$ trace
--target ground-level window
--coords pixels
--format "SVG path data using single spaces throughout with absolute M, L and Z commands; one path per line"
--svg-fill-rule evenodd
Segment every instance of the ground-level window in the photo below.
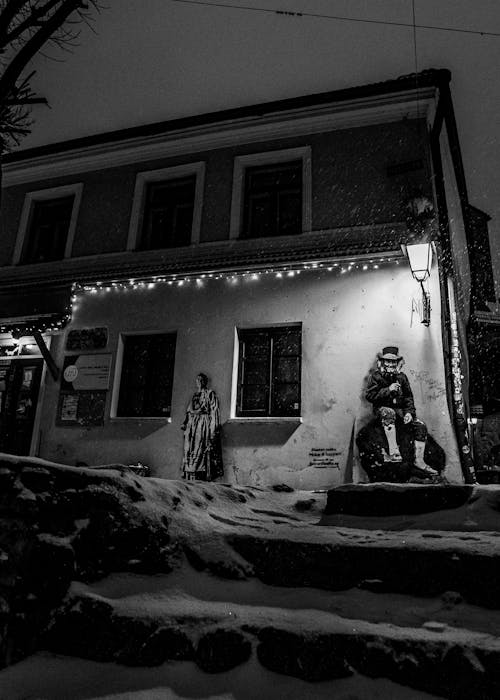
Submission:
M 301 325 L 251 329 L 238 329 L 239 347 L 238 384 L 236 415 L 240 417 L 287 417 L 300 416 L 301 386 Z
M 176 333 L 157 333 L 153 334 L 134 334 L 122 336 L 123 348 L 122 364 L 117 413 L 117 417 L 169 417 L 171 413 L 171 404 L 176 338 Z

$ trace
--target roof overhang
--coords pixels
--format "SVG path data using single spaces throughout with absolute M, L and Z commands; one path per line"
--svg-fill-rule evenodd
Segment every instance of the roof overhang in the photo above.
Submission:
M 0 289 L 0 333 L 11 332 L 17 334 L 30 335 L 35 331 L 41 332 L 60 329 L 69 321 L 71 314 L 71 284 L 54 286 L 40 285 L 18 289 L 13 288 L 7 289 Z
M 35 309 L 38 315 L 52 310 L 40 307 L 39 290 L 36 286 L 37 280 L 50 289 L 64 289 L 62 298 L 48 297 L 61 311 L 70 297 L 72 283 L 81 284 L 144 278 L 187 275 L 202 273 L 239 271 L 247 269 L 282 268 L 319 262 L 388 257 L 402 257 L 401 244 L 407 237 L 406 225 L 400 221 L 396 223 L 334 229 L 304 233 L 299 235 L 272 238 L 225 240 L 182 248 L 147 251 L 128 251 L 98 256 L 87 256 L 48 263 L 2 268 L 0 279 L 0 315 L 3 309 L 8 309 L 8 316 L 18 316 L 13 311 L 16 297 L 15 289 L 23 290 L 27 285 L 35 291 L 28 294 L 23 313 L 32 315 Z M 2 286 L 9 296 L 6 305 L 2 303 Z

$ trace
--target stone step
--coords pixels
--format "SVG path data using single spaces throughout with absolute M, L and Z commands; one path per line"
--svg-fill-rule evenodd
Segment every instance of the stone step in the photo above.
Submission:
M 430 597 L 440 595 L 447 591 L 456 591 L 469 603 L 492 609 L 500 609 L 500 545 L 497 533 L 411 532 L 358 531 L 353 533 L 346 530 L 334 532 L 331 527 L 332 535 L 329 541 L 289 539 L 250 536 L 232 535 L 227 538 L 235 551 L 252 565 L 254 575 L 267 584 L 282 586 L 306 586 L 335 591 L 359 587 L 377 591 Z
M 405 484 L 374 483 L 370 484 L 350 484 L 337 487 L 328 491 L 325 514 L 344 514 L 373 517 L 384 517 L 403 514 L 419 514 L 450 509 L 459 508 L 468 502 L 473 494 L 474 487 L 469 485 L 431 484 Z
M 372 678 L 383 678 L 446 698 L 492 700 L 500 696 L 500 639 L 487 633 L 456 628 L 434 621 L 415 627 L 345 618 L 323 610 L 294 610 L 199 600 L 181 595 L 173 596 L 170 605 L 155 603 L 154 598 L 137 596 L 132 603 L 96 595 L 82 584 L 74 584 L 43 639 L 44 648 L 55 653 L 99 661 L 108 661 L 131 666 L 155 666 L 170 660 L 192 661 L 206 673 L 225 672 L 253 658 L 268 670 L 313 682 L 347 677 L 355 673 Z

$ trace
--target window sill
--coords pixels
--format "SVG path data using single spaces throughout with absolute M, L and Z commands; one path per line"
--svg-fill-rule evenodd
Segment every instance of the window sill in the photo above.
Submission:
M 302 416 L 296 416 L 294 417 L 235 417 L 231 418 L 226 421 L 227 424 L 238 424 L 253 423 L 251 424 L 260 423 L 266 424 L 273 423 L 288 423 L 297 424 L 297 425 L 302 423 Z
M 110 422 L 122 423 L 125 422 L 151 422 L 172 423 L 172 417 L 143 417 L 139 416 L 135 417 L 122 417 L 110 416 Z

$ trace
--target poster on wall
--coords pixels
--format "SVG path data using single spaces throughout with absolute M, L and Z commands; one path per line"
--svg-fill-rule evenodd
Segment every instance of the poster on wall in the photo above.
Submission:
M 57 424 L 66 426 L 75 425 L 102 425 L 104 421 L 105 408 L 110 376 L 111 354 L 96 354 L 94 355 L 71 355 L 65 357 L 63 369 L 57 415 Z

